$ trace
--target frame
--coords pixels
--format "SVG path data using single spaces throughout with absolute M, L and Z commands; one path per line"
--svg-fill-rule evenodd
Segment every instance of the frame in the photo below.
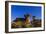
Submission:
M 25 32 L 30 32 L 41 31 L 45 31 L 45 3 L 41 3 L 33 2 L 26 2 L 14 1 L 5 1 L 5 32 L 8 33 L 12 33 Z M 41 18 L 41 25 L 42 23 L 41 27 L 38 27 L 34 28 L 36 27 L 28 28 L 21 28 L 17 29 L 13 28 L 12 30 L 11 25 L 11 15 L 10 17 L 11 13 L 11 5 L 15 5 L 28 6 L 41 6 L 42 8 L 41 12 L 42 10 L 41 14 L 42 12 L 42 18 L 41 16 L 42 20 Z M 44 17 L 43 18 L 43 16 L 44 16 Z M 34 29 L 34 30 L 33 31 L 33 29 Z

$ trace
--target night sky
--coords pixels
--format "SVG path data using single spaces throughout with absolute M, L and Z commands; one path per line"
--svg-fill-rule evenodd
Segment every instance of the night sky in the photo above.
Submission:
M 11 20 L 13 20 L 17 18 L 24 18 L 24 14 L 28 14 L 26 13 L 31 14 L 31 16 L 36 16 L 36 17 L 41 19 L 41 7 L 39 6 L 24 6 L 16 5 L 12 5 L 11 8 Z

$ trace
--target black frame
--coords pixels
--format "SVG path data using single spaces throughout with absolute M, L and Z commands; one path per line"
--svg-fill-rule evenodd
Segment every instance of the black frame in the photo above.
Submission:
M 16 3 L 14 2 L 19 3 L 26 3 L 37 4 L 43 4 L 44 6 L 44 17 L 45 15 L 45 3 L 41 3 L 35 2 L 28 2 L 16 1 L 5 1 L 5 33 L 15 33 L 26 32 L 34 32 L 41 31 L 45 31 L 45 16 L 44 19 L 44 30 L 40 30 L 28 31 L 22 31 L 10 32 L 8 30 L 8 6 L 9 2 L 13 2 Z

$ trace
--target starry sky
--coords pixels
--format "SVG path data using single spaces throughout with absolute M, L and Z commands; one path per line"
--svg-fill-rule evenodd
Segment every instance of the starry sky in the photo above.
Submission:
M 13 20 L 17 18 L 24 18 L 24 14 L 28 14 L 27 13 L 31 15 L 32 16 L 36 16 L 36 17 L 41 19 L 41 6 L 27 6 L 15 5 L 11 5 L 11 20 Z

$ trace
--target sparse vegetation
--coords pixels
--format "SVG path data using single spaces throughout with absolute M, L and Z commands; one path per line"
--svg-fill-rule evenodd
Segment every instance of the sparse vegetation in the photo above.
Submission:
M 37 27 L 41 27 L 41 19 L 34 19 L 37 17 L 33 16 L 32 19 L 34 20 L 31 21 L 29 20 L 30 16 L 31 15 L 27 14 L 23 16 L 25 16 L 25 18 L 15 18 L 17 19 L 13 20 L 14 24 L 13 22 L 11 27 L 14 28 L 26 28 Z

